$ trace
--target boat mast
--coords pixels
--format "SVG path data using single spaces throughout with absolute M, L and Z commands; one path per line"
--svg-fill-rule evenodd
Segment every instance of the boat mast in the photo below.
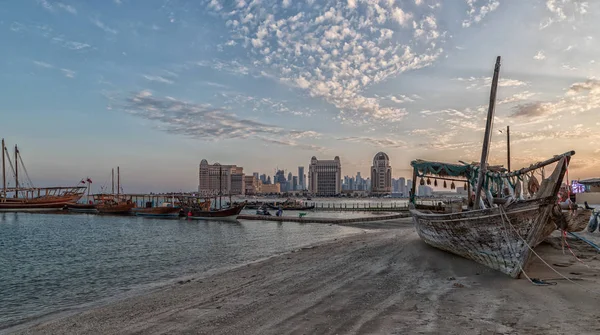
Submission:
M 18 168 L 18 149 L 16 144 L 15 146 L 14 152 L 15 166 L 15 185 L 16 189 L 15 194 L 15 198 L 18 198 L 19 194 L 18 188 L 19 188 Z
M 3 194 L 5 200 L 6 198 L 6 173 L 5 150 L 5 142 L 3 137 L 2 142 L 2 149 L 1 147 L 2 153 L 2 169 L 3 189 Z
M 511 170 L 510 150 L 510 126 L 507 126 L 507 167 L 509 173 Z
M 120 191 L 120 169 L 118 165 L 117 170 L 117 198 L 119 197 Z
M 115 192 L 114 191 L 114 169 L 113 167 L 111 174 L 112 191 L 113 196 Z
M 499 55 L 496 61 L 492 83 L 488 112 L 483 145 L 477 181 L 476 194 L 475 202 L 474 206 L 478 207 L 480 206 L 481 192 L 483 185 L 483 181 L 487 168 L 487 160 L 489 152 L 489 148 L 493 123 L 496 97 L 500 65 L 501 58 Z M 491 203 L 493 199 L 488 199 Z
M 222 209 L 222 166 L 219 166 L 219 209 Z

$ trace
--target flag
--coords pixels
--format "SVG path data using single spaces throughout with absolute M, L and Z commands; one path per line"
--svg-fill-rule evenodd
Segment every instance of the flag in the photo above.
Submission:
M 82 179 L 80 183 L 85 184 L 85 181 L 83 180 Z
M 87 178 L 87 182 L 90 183 L 92 183 L 92 180 L 89 178 Z

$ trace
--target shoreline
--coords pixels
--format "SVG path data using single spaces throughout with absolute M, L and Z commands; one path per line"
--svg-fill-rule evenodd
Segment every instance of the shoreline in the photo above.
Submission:
M 598 286 L 600 263 L 596 255 L 581 244 L 570 240 L 571 246 L 589 268 L 578 262 L 568 253 L 563 255 L 556 242 L 543 244 L 536 249 L 550 264 L 563 264 L 558 270 L 578 278 L 577 285 L 559 279 L 556 286 L 534 286 L 525 279 L 515 280 L 473 262 L 429 247 L 418 238 L 411 226 L 396 222 L 395 228 L 365 229 L 360 233 L 317 243 L 191 280 L 164 286 L 146 294 L 128 298 L 62 318 L 29 325 L 18 333 L 177 333 L 181 332 L 214 334 L 237 333 L 271 334 L 290 333 L 388 333 L 435 332 L 469 334 L 484 332 L 512 333 L 516 332 L 539 333 L 592 333 L 600 331 L 595 322 L 595 312 L 599 296 L 585 291 Z M 531 277 L 545 279 L 558 277 L 535 259 L 526 270 Z
M 89 311 L 98 308 L 117 303 L 124 300 L 146 295 L 159 291 L 168 287 L 179 285 L 195 280 L 200 280 L 211 276 L 215 276 L 253 264 L 267 261 L 275 257 L 283 256 L 287 254 L 297 252 L 303 249 L 311 248 L 330 243 L 341 239 L 360 234 L 371 232 L 375 230 L 407 223 L 389 219 L 385 220 L 372 222 L 365 222 L 365 227 L 360 223 L 331 223 L 328 225 L 336 225 L 359 229 L 363 228 L 363 231 L 358 231 L 339 237 L 332 237 L 325 240 L 311 243 L 302 244 L 291 249 L 268 256 L 234 265 L 223 266 L 205 271 L 179 276 L 174 278 L 141 285 L 142 287 L 94 301 L 52 312 L 42 315 L 30 317 L 26 321 L 0 328 L 0 335 L 9 334 L 20 331 L 45 322 L 51 322 Z M 384 225 L 379 228 L 378 225 Z M 366 232 L 364 229 L 370 229 Z

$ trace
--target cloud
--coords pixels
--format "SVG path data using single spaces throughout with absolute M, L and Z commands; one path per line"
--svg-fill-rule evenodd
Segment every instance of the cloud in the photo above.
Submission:
M 150 81 L 162 83 L 167 84 L 173 84 L 174 82 L 173 80 L 165 78 L 161 76 L 143 75 L 144 78 Z
M 571 22 L 580 18 L 588 12 L 589 3 L 587 1 L 573 0 L 546 0 L 546 8 L 550 15 L 541 22 L 539 26 L 540 29 L 545 29 L 554 23 L 566 21 Z
M 527 91 L 523 91 L 512 95 L 512 96 L 497 101 L 498 105 L 503 104 L 507 104 L 521 101 L 526 100 L 537 94 L 532 92 Z
M 112 28 L 111 28 L 98 19 L 97 18 L 93 18 L 91 21 L 93 24 L 107 33 L 114 34 L 118 34 L 118 31 Z
M 454 80 L 468 83 L 467 89 L 486 89 L 491 87 L 492 77 L 471 77 L 467 78 L 459 77 Z M 528 83 L 520 80 L 507 78 L 499 78 L 498 83 L 498 87 L 512 87 L 527 86 Z
M 538 117 L 547 115 L 552 113 L 551 105 L 546 103 L 536 102 L 528 103 L 519 105 L 513 108 L 512 117 Z
M 383 123 L 398 122 L 407 114 L 405 110 L 382 104 L 381 99 L 364 93 L 368 88 L 407 71 L 415 70 L 432 65 L 445 52 L 441 46 L 446 41 L 446 34 L 438 25 L 435 8 L 422 7 L 422 11 L 430 11 L 419 16 L 418 22 L 412 23 L 415 14 L 409 11 L 410 7 L 394 1 L 377 1 L 369 3 L 362 1 L 343 1 L 324 0 L 316 3 L 321 7 L 315 8 L 305 1 L 293 2 L 294 6 L 282 9 L 280 0 L 263 0 L 258 7 L 254 1 L 241 7 L 240 2 L 207 2 L 206 9 L 222 18 L 229 31 L 229 36 L 224 36 L 223 45 L 237 45 L 249 60 L 244 63 L 246 73 L 267 73 L 275 80 L 307 92 L 313 98 L 324 100 L 339 110 L 338 119 L 343 123 L 379 122 Z M 214 60 L 198 64 L 203 66 L 228 61 Z M 419 41 L 409 42 L 416 35 Z
M 76 15 L 77 13 L 77 11 L 73 6 L 64 4 L 59 2 L 59 3 L 56 4 L 58 8 L 59 8 L 65 11 L 70 13 L 71 14 Z
M 45 62 L 39 61 L 33 61 L 34 65 L 35 65 L 42 68 L 49 69 L 58 69 L 53 65 Z M 65 77 L 70 78 L 74 78 L 76 74 L 76 72 L 72 70 L 64 68 L 59 69 Z
M 357 143 L 366 143 L 372 145 L 376 147 L 393 148 L 407 148 L 407 143 L 403 141 L 385 138 L 378 138 L 359 136 L 354 136 L 350 137 L 345 137 L 337 138 L 337 140 L 350 142 Z
M 495 0 L 465 0 L 469 8 L 467 12 L 468 18 L 462 22 L 462 26 L 466 28 L 470 26 L 475 23 L 479 23 L 488 14 L 496 10 L 499 6 L 499 1 Z
M 554 101 L 542 102 L 537 102 L 522 104 L 514 107 L 511 117 L 545 117 L 553 115 L 563 115 L 568 114 L 575 115 L 600 108 L 600 80 L 591 78 L 583 82 L 577 82 L 572 84 L 565 93 L 564 96 Z
M 37 0 L 38 4 L 39 4 L 45 9 L 51 12 L 57 12 L 58 10 L 62 10 L 74 15 L 76 15 L 77 11 L 73 6 L 65 4 L 61 2 L 58 2 L 54 3 L 48 0 Z
M 541 50 L 536 53 L 536 54 L 533 58 L 536 60 L 544 60 L 546 57 L 543 51 Z
M 75 78 L 76 72 L 72 70 L 63 68 L 59 69 L 61 70 L 65 77 L 70 78 Z
M 157 123 L 158 128 L 168 133 L 187 136 L 207 141 L 233 139 L 256 139 L 265 142 L 311 150 L 323 150 L 323 148 L 313 144 L 298 142 L 298 139 L 317 137 L 319 134 L 313 131 L 308 131 L 289 129 L 239 117 L 229 112 L 224 107 L 215 107 L 209 104 L 200 104 L 183 101 L 172 97 L 156 98 L 150 91 L 144 90 L 133 94 L 126 99 L 120 109 L 128 113 Z
M 39 61 L 33 61 L 34 64 L 40 67 L 47 68 L 54 68 L 54 66 L 48 63 Z

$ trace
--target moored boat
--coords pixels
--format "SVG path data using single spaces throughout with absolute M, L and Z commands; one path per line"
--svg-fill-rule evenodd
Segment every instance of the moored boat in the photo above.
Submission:
M 2 152 L 2 189 L 0 193 L 0 212 L 23 212 L 56 211 L 61 210 L 67 205 L 76 203 L 83 195 L 86 188 L 82 186 L 62 187 L 35 187 L 30 179 L 17 146 L 15 146 L 14 157 L 14 165 L 5 145 L 4 139 L 2 139 L 2 146 L 0 149 Z M 11 188 L 7 187 L 7 179 L 6 174 L 7 166 L 9 166 L 14 176 L 15 186 Z M 19 178 L 20 166 L 25 173 L 26 180 L 23 181 Z
M 191 219 L 206 220 L 218 220 L 235 221 L 245 206 L 245 203 L 242 203 L 229 208 L 219 209 L 212 209 L 207 210 L 200 208 L 188 208 L 187 213 L 187 217 Z
M 134 215 L 142 217 L 165 218 L 178 218 L 181 210 L 182 209 L 178 207 L 174 207 L 171 203 L 166 203 L 159 207 L 134 208 L 131 210 Z

